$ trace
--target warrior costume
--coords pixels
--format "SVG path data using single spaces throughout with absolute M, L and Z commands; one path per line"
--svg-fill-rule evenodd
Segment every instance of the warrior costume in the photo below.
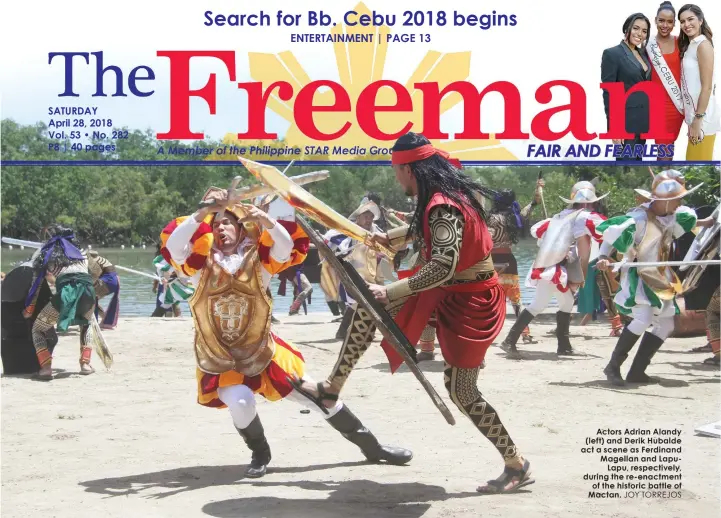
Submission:
M 57 331 L 66 332 L 70 325 L 81 324 L 80 345 L 80 365 L 82 374 L 90 374 L 95 371 L 90 365 L 92 348 L 86 344 L 89 324 L 94 317 L 95 295 L 92 278 L 88 270 L 88 260 L 86 254 L 75 245 L 73 231 L 68 229 L 60 229 L 33 255 L 34 281 L 26 299 L 25 316 L 30 317 L 35 312 L 39 289 L 48 276 L 54 277 L 56 293 L 40 312 L 32 327 L 33 342 L 41 369 L 37 377 L 47 380 L 52 379 L 52 354 L 48 349 L 48 339 L 52 334 L 51 330 L 57 325 Z
M 160 254 L 153 259 L 153 264 L 161 281 L 156 281 L 157 285 L 154 287 L 157 291 L 156 304 L 156 308 L 151 316 L 156 317 L 168 317 L 179 316 L 180 312 L 179 304 L 183 301 L 187 301 L 191 297 L 194 292 L 193 286 L 183 279 L 179 277 L 171 265 Z
M 176 219 L 167 226 L 161 235 L 163 257 L 179 272 L 190 278 L 196 290 L 189 302 L 196 328 L 195 347 L 197 367 L 198 401 L 201 405 L 218 408 L 228 407 L 236 428 L 252 453 L 252 461 L 246 473 L 250 477 L 262 477 L 271 458 L 270 448 L 255 407 L 254 393 L 261 395 L 271 402 L 289 398 L 307 406 L 308 400 L 296 395 L 288 377 L 310 380 L 305 371 L 305 363 L 302 353 L 290 343 L 275 335 L 270 329 L 272 305 L 267 289 L 272 276 L 291 266 L 302 263 L 306 256 L 309 245 L 308 237 L 294 222 L 276 221 L 273 227 L 262 231 L 256 223 L 242 223 L 236 253 L 228 256 L 213 246 L 212 214 L 199 223 L 196 215 Z M 340 401 L 324 415 L 330 425 L 359 447 L 369 461 L 403 464 L 411 460 L 412 453 L 404 449 L 381 446 L 371 432 Z M 246 217 L 247 211 L 237 204 L 224 213 L 238 221 Z
M 97 251 L 89 250 L 87 252 L 89 273 L 93 279 L 96 298 L 98 301 L 108 295 L 112 295 L 106 311 L 100 325 L 102 329 L 112 329 L 116 327 L 119 314 L 119 300 L 120 282 L 114 266 L 110 261 L 99 255 Z M 99 303 L 95 307 L 99 309 Z
M 680 279 L 670 267 L 640 267 L 623 269 L 621 273 L 620 289 L 615 296 L 614 301 L 619 312 L 633 317 L 620 336 L 609 363 L 604 370 L 609 381 L 616 385 L 625 384 L 620 372 L 620 367 L 639 338 L 644 335 L 627 377 L 627 381 L 637 383 L 647 383 L 655 381 L 646 375 L 645 371 L 655 354 L 674 329 L 674 316 L 678 311 L 675 301 L 676 295 L 682 292 Z M 670 255 L 672 241 L 693 229 L 697 221 L 696 213 L 690 207 L 680 206 L 672 213 L 662 216 L 656 216 L 651 209 L 652 205 L 682 198 L 700 186 L 687 191 L 683 177 L 679 171 L 669 170 L 655 175 L 651 192 L 635 189 L 647 202 L 633 209 L 623 216 L 614 217 L 599 225 L 598 230 L 604 235 L 599 257 L 604 258 L 614 249 L 623 254 L 627 261 L 652 262 L 667 261 Z
M 422 213 L 422 227 L 418 229 L 420 236 L 410 235 L 408 226 L 388 230 L 387 236 L 392 250 L 402 250 L 413 238 L 423 242 L 426 264 L 411 276 L 387 285 L 387 309 L 412 344 L 416 344 L 431 316 L 435 314 L 438 339 L 444 359 L 444 383 L 454 403 L 492 443 L 503 458 L 506 465 L 503 475 L 485 488 L 497 492 L 518 488 L 531 482 L 528 461 L 523 460 L 496 411 L 478 390 L 477 380 L 486 351 L 502 328 L 505 318 L 505 297 L 494 268 L 491 253 L 493 244 L 484 219 L 471 203 L 459 203 L 445 193 L 430 191 Z M 355 305 L 351 324 L 334 367 L 327 381 L 334 392 L 329 392 L 321 382 L 317 386 L 317 396 L 304 388 L 300 382 L 295 384 L 301 393 L 322 407 L 325 401 L 334 401 L 358 361 L 368 348 L 375 333 L 376 325 L 363 306 Z M 391 163 L 436 168 L 436 157 L 448 162 L 438 167 L 438 174 L 459 175 L 460 162 L 447 158 L 448 154 L 435 148 L 429 143 L 406 150 L 394 150 Z M 389 359 L 391 372 L 395 372 L 402 362 L 400 355 L 384 339 L 381 344 Z M 414 172 L 420 191 L 423 178 Z M 409 134 L 413 138 L 427 142 L 425 137 Z
M 393 280 L 392 273 L 393 266 L 390 260 L 370 247 L 334 230 L 330 230 L 324 235 L 324 239 L 335 253 L 344 257 L 345 261 L 352 265 L 365 281 L 371 284 L 383 285 L 386 280 Z M 349 299 L 338 279 L 337 275 L 326 261 L 322 264 L 321 285 L 326 293 L 326 297 L 337 295 L 340 301 L 340 307 L 344 309 L 343 319 L 336 334 L 336 338 L 340 340 L 344 339 L 348 331 L 354 311 L 352 307 L 353 301 Z M 374 221 L 379 220 L 381 212 L 377 204 L 364 198 L 360 206 L 351 215 L 352 220 L 366 212 L 372 213 Z M 369 231 L 379 233 L 383 230 L 374 223 Z M 326 278 L 328 283 L 324 286 Z M 332 281 L 336 284 L 329 285 Z
M 594 186 L 591 182 L 583 181 L 574 185 L 572 189 L 570 199 L 560 198 L 573 207 L 565 209 L 551 218 L 540 221 L 531 228 L 531 235 L 538 240 L 539 250 L 526 279 L 526 286 L 536 288 L 534 300 L 518 317 L 501 346 L 512 357 L 520 357 L 516 345 L 524 327 L 546 308 L 552 298 L 556 297 L 559 306 L 556 316 L 557 355 L 570 355 L 574 354 L 569 337 L 569 329 L 574 300 L 569 283 L 582 283 L 584 275 L 581 263 L 587 261 L 588 257 L 580 258 L 577 248 L 578 240 L 587 236 L 600 242 L 601 236 L 596 230 L 596 226 L 606 217 L 591 211 L 587 207 L 606 196 L 597 197 Z
M 289 315 L 296 315 L 302 306 L 307 315 L 307 304 L 311 304 L 311 297 L 313 290 L 311 283 L 303 272 L 303 265 L 299 264 L 288 268 L 279 273 L 278 278 L 280 282 L 279 288 L 277 293 L 281 296 L 286 296 L 286 285 L 289 281 L 293 286 L 293 295 L 294 299 L 289 308 Z
M 508 189 L 498 193 L 494 201 L 494 206 L 488 220 L 488 228 L 494 244 L 492 252 L 495 263 L 508 265 L 499 275 L 499 281 L 508 300 L 511 304 L 517 319 L 522 310 L 520 286 L 519 282 L 517 261 L 512 251 L 512 247 L 517 241 L 516 233 L 523 228 L 523 222 L 527 220 L 537 203 L 538 192 L 532 201 L 522 209 L 515 198 L 515 194 L 512 190 Z M 522 332 L 523 342 L 533 342 L 527 325 Z

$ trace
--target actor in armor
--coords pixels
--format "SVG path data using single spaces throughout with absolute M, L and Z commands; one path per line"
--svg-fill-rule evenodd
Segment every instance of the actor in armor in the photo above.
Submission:
M 493 445 L 504 460 L 505 468 L 500 477 L 478 488 L 483 493 L 496 493 L 512 491 L 531 483 L 529 462 L 521 456 L 497 412 L 479 391 L 477 384 L 481 364 L 488 348 L 499 333 L 505 320 L 505 298 L 491 259 L 492 241 L 486 225 L 481 196 L 493 198 L 493 192 L 462 173 L 460 163 L 436 148 L 422 135 L 408 132 L 393 145 L 392 164 L 396 177 L 408 196 L 417 196 L 417 206 L 409 226 L 392 229 L 386 234 L 376 234 L 371 240 L 395 250 L 403 250 L 409 241 L 419 241 L 426 264 L 410 277 L 382 286 L 371 283 L 370 288 L 377 300 L 383 303 L 413 345 L 417 343 L 432 314 L 436 315 L 438 341 L 445 361 L 444 381 L 451 398 L 460 410 Z M 372 341 L 376 327 L 373 319 L 363 307 L 356 305 L 351 324 L 332 372 L 326 381 L 316 384 L 301 380 L 294 381 L 296 388 L 323 409 L 332 408 L 351 372 Z M 382 346 L 389 358 L 392 373 L 402 364 L 401 356 L 383 340 Z
M 37 378 L 48 381 L 52 379 L 52 354 L 48 348 L 48 341 L 52 338 L 54 326 L 61 332 L 66 332 L 70 325 L 81 324 L 80 345 L 80 373 L 86 375 L 95 372 L 90 364 L 92 349 L 86 342 L 90 323 L 94 317 L 96 297 L 93 280 L 88 270 L 88 257 L 76 244 L 72 229 L 57 227 L 53 230 L 53 236 L 33 255 L 34 281 L 26 299 L 24 315 L 29 318 L 34 314 L 41 286 L 44 281 L 54 281 L 56 293 L 40 312 L 32 327 L 32 338 L 40 366 Z
M 596 232 L 596 226 L 605 219 L 602 215 L 591 211 L 592 205 L 607 195 L 597 197 L 594 185 L 590 182 L 584 181 L 574 184 L 569 199 L 558 196 L 570 206 L 551 218 L 539 222 L 531 228 L 531 235 L 538 240 L 539 250 L 526 279 L 526 286 L 536 288 L 533 303 L 522 311 L 500 347 L 512 358 L 521 358 L 516 344 L 525 327 L 548 306 L 551 299 L 555 297 L 559 305 L 556 318 L 557 355 L 574 355 L 569 336 L 569 329 L 574 300 L 573 291 L 584 284 L 584 276 L 588 266 L 591 249 L 591 238 L 600 241 L 601 236 Z
M 701 185 L 687 191 L 684 178 L 679 171 L 668 170 L 655 175 L 650 192 L 639 189 L 634 189 L 646 201 L 623 216 L 614 217 L 599 225 L 598 231 L 604 234 L 597 268 L 603 271 L 609 268 L 608 257 L 614 249 L 623 254 L 627 262 L 655 262 L 669 260 L 672 241 L 697 226 L 712 226 L 711 218 L 699 221 L 694 210 L 682 205 L 682 199 Z M 633 318 L 622 332 L 604 373 L 610 382 L 618 386 L 626 384 L 619 369 L 642 334 L 642 339 L 625 381 L 632 383 L 654 383 L 654 379 L 646 375 L 645 371 L 655 354 L 674 329 L 674 316 L 677 310 L 675 297 L 682 292 L 681 282 L 675 272 L 669 267 L 624 268 L 621 273 L 621 286 L 614 299 L 618 311 Z
M 211 187 L 203 200 L 214 204 L 197 210 L 192 216 L 177 218 L 166 227 L 161 235 L 161 254 L 177 272 L 189 278 L 196 289 L 189 303 L 195 326 L 195 353 L 197 365 L 198 401 L 203 406 L 229 409 L 234 425 L 252 453 L 251 463 L 246 472 L 247 477 L 262 477 L 271 458 L 271 452 L 255 404 L 255 393 L 271 401 L 290 399 L 317 409 L 293 390 L 289 377 L 313 382 L 305 371 L 304 358 L 299 350 L 270 330 L 272 303 L 267 290 L 272 276 L 305 260 L 309 245 L 308 238 L 296 223 L 275 220 L 257 207 L 247 204 L 229 205 L 227 191 Z M 347 439 L 358 446 L 369 461 L 405 464 L 413 458 L 411 451 L 381 445 L 373 435 L 342 402 L 337 401 L 324 414 L 326 421 Z

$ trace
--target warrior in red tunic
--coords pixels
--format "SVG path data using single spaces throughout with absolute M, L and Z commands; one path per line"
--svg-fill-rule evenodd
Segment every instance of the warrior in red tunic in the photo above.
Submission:
M 445 363 L 444 374 L 445 385 L 454 403 L 492 443 L 503 457 L 505 468 L 502 476 L 478 488 L 481 493 L 512 491 L 531 483 L 529 462 L 522 457 L 496 411 L 477 388 L 478 375 L 487 350 L 502 328 L 505 318 L 505 296 L 491 259 L 492 240 L 487 228 L 481 197 L 493 198 L 495 193 L 462 173 L 460 162 L 449 158 L 447 153 L 434 148 L 424 136 L 409 132 L 400 138 L 393 147 L 392 162 L 396 177 L 408 196 L 417 196 L 417 206 L 409 225 L 373 235 L 376 242 L 396 250 L 404 249 L 409 241 L 417 241 L 426 260 L 425 264 L 411 276 L 385 286 L 369 285 L 376 299 L 384 303 L 412 344 L 416 344 L 431 316 L 435 319 L 438 339 Z M 336 364 L 326 382 L 315 384 L 298 382 L 295 388 L 322 408 L 332 407 L 349 375 L 370 344 L 375 332 L 374 322 L 362 305 L 357 307 Z M 383 341 L 382 345 L 389 358 L 392 372 L 402 364 L 400 356 Z

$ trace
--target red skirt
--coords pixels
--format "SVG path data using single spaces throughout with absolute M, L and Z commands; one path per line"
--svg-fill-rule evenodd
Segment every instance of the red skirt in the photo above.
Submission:
M 410 298 L 403 306 L 395 320 L 413 345 L 417 344 L 425 326 L 435 310 L 437 338 L 445 361 L 453 367 L 464 368 L 475 368 L 480 366 L 484 359 L 487 349 L 501 332 L 505 319 L 505 294 L 498 282 L 498 276 L 487 281 L 436 288 L 422 292 Z M 402 358 L 384 339 L 381 344 L 390 362 L 391 372 L 395 372 L 403 362 Z

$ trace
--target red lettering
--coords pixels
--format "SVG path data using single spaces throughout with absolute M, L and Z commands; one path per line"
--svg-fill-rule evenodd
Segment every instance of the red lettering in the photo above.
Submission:
M 314 112 L 351 112 L 351 104 L 349 96 L 345 89 L 339 84 L 333 81 L 323 80 L 310 82 L 299 91 L 294 103 L 294 119 L 297 127 L 304 135 L 314 140 L 327 141 L 339 138 L 345 134 L 351 126 L 351 122 L 346 122 L 340 130 L 334 133 L 328 134 L 321 132 L 315 124 L 313 117 Z M 333 92 L 335 97 L 335 103 L 331 105 L 319 106 L 313 104 L 313 99 L 317 89 L 325 86 L 330 88 Z
M 504 81 L 499 81 L 491 84 L 479 93 L 473 84 L 465 81 L 458 81 L 450 84 L 440 92 L 438 83 L 417 83 L 413 86 L 423 92 L 423 127 L 422 132 L 428 139 L 439 139 L 448 138 L 448 134 L 440 131 L 440 108 L 442 99 L 447 93 L 454 92 L 459 93 L 463 99 L 464 107 L 464 128 L 462 133 L 454 135 L 458 139 L 489 139 L 490 135 L 481 131 L 480 124 L 480 107 L 483 96 L 492 91 L 500 93 L 504 99 L 504 131 L 496 136 L 497 138 L 514 139 L 526 139 L 530 135 L 521 131 L 521 104 L 520 93 L 512 83 Z
M 664 105 L 666 93 L 662 86 L 650 81 L 644 81 L 638 83 L 625 92 L 623 83 L 601 83 L 600 87 L 609 93 L 609 102 L 608 127 L 607 132 L 598 136 L 603 139 L 633 139 L 634 135 L 627 132 L 625 126 L 625 108 L 628 97 L 635 92 L 643 92 L 648 96 L 649 126 L 649 132 L 641 134 L 641 138 L 645 139 L 660 140 L 672 139 L 676 136 L 669 132 L 666 127 Z
M 265 128 L 265 112 L 269 98 L 275 88 L 278 88 L 278 97 L 285 102 L 293 98 L 293 89 L 291 85 L 283 80 L 272 83 L 263 94 L 262 83 L 256 82 L 238 83 L 238 88 L 247 91 L 248 97 L 248 127 L 246 132 L 237 134 L 237 139 L 275 139 L 278 137 L 277 133 L 268 133 Z
M 394 81 L 386 80 L 381 80 L 372 83 L 363 89 L 358 98 L 356 106 L 357 119 L 360 127 L 367 136 L 379 140 L 394 140 L 409 131 L 412 126 L 412 122 L 408 121 L 405 126 L 397 132 L 388 134 L 381 131 L 377 124 L 376 115 L 377 112 L 413 112 L 412 98 L 404 86 Z M 385 106 L 377 106 L 376 101 L 378 91 L 385 86 L 392 88 L 395 92 L 397 101 L 394 105 Z
M 538 88 L 535 94 L 536 100 L 542 104 L 547 104 L 552 101 L 553 95 L 551 89 L 556 86 L 563 86 L 568 90 L 570 98 L 569 104 L 544 110 L 533 118 L 531 126 L 531 133 L 538 139 L 544 141 L 552 141 L 560 139 L 570 132 L 576 140 L 589 141 L 596 137 L 596 133 L 588 133 L 586 129 L 587 117 L 586 95 L 582 86 L 572 81 L 558 80 L 545 83 Z M 550 129 L 550 119 L 556 114 L 569 110 L 569 122 L 567 127 L 559 132 L 555 132 Z
M 204 139 L 204 133 L 193 133 L 190 128 L 190 96 L 199 97 L 205 100 L 209 107 L 210 114 L 216 114 L 216 73 L 211 73 L 208 81 L 204 87 L 198 90 L 190 90 L 189 82 L 190 68 L 190 58 L 195 57 L 212 57 L 222 60 L 228 70 L 231 81 L 235 81 L 235 51 L 158 51 L 156 55 L 170 59 L 170 130 L 166 133 L 158 133 L 155 138 L 176 140 L 193 139 Z

